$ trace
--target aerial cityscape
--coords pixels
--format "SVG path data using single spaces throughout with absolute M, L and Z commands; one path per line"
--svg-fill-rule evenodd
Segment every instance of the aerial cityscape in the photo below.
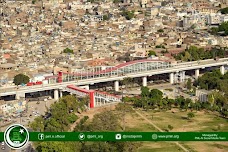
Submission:
M 0 135 L 1 143 L 0 152 L 125 152 L 228 152 L 228 146 L 228 53 L 228 0 L 0 0 L 0 132 L 5 133 Z M 126 140 L 132 138 L 136 139 L 144 137 L 136 135 L 122 136 L 124 132 L 142 132 L 146 135 L 154 132 L 159 134 L 152 134 L 151 141 L 160 138 L 159 133 L 185 133 L 207 132 L 220 133 L 225 136 L 212 141 L 203 141 L 195 137 L 199 141 L 188 140 L 184 141 L 178 140 L 151 142 L 147 140 Z M 68 141 L 59 140 L 45 141 L 49 137 L 42 134 L 46 132 L 68 132 L 69 136 L 61 134 L 55 137 L 59 139 L 67 137 Z M 104 134 L 96 136 L 86 135 L 90 132 L 118 132 L 115 136 L 115 140 L 105 140 Z M 35 132 L 41 132 L 35 137 L 39 139 L 34 141 L 32 135 L 26 135 Z M 4 138 L 12 136 L 12 145 Z M 77 137 L 78 142 L 73 140 L 73 135 L 79 133 Z M 125 136 L 126 142 L 120 142 Z M 90 140 L 94 137 L 99 141 Z M 17 142 L 22 142 L 17 148 Z M 26 144 L 21 140 L 28 140 Z M 10 129 L 13 133 L 7 134 Z M 16 127 L 12 128 L 16 123 Z

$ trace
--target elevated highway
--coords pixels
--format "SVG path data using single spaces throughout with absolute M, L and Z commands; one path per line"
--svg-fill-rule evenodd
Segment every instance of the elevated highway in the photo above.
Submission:
M 77 73 L 63 73 L 59 76 L 55 76 L 47 78 L 49 80 L 49 84 L 30 86 L 8 88 L 2 87 L 0 89 L 0 96 L 14 95 L 19 96 L 25 96 L 25 93 L 29 93 L 48 90 L 60 90 L 68 85 L 74 85 L 78 86 L 87 85 L 92 85 L 96 83 L 114 81 L 115 86 L 115 90 L 118 91 L 119 89 L 119 80 L 122 80 L 127 77 L 135 78 L 138 77 L 142 77 L 143 81 L 143 86 L 147 86 L 147 77 L 149 76 L 168 73 L 170 76 L 170 83 L 174 83 L 174 73 L 177 72 L 191 70 L 195 70 L 195 77 L 197 78 L 199 75 L 199 70 L 209 67 L 219 67 L 222 74 L 225 72 L 224 66 L 228 65 L 228 58 L 222 58 L 217 61 L 212 59 L 196 61 L 191 62 L 171 63 L 169 61 L 159 60 L 138 60 L 129 62 L 113 67 L 104 70 L 96 71 L 89 71 Z

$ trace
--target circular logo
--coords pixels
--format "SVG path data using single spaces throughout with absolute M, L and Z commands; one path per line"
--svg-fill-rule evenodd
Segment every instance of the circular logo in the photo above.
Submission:
M 82 133 L 80 133 L 78 137 L 79 137 L 80 140 L 84 140 L 85 139 L 85 135 Z
M 23 147 L 28 143 L 29 139 L 29 134 L 27 129 L 23 126 L 19 124 L 12 124 L 14 125 L 9 126 L 4 133 L 4 140 L 5 142 L 10 148 L 15 149 L 19 149 Z
M 153 140 L 157 139 L 157 134 L 153 134 L 152 137 L 152 139 L 155 139 Z

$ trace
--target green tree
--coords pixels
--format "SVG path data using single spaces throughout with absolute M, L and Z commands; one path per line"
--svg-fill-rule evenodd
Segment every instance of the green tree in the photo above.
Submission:
M 122 1 L 120 0 L 113 0 L 113 3 L 120 3 Z
M 28 83 L 30 78 L 26 75 L 22 74 L 19 74 L 15 76 L 13 82 L 15 85 L 26 84 Z
M 220 9 L 220 12 L 223 14 L 228 14 L 228 7 L 222 9 Z
M 158 32 L 163 33 L 165 31 L 163 29 L 159 29 Z
M 78 101 L 76 97 L 71 95 L 67 95 L 69 96 L 65 96 L 59 100 L 59 102 L 52 104 L 48 113 L 50 113 L 51 117 L 47 119 L 46 118 L 38 117 L 32 122 L 29 125 L 32 130 L 37 131 L 42 131 L 56 132 L 69 131 L 70 127 L 70 125 L 78 119 L 78 117 L 73 112 L 76 112 L 78 108 L 79 109 L 84 109 L 85 105 L 85 100 Z M 55 151 L 62 152 L 66 152 L 64 151 L 71 152 L 80 151 L 81 147 L 81 144 L 76 142 L 50 142 L 52 143 L 46 142 L 34 142 L 37 151 L 40 152 L 57 152 Z M 74 110 L 71 113 L 70 111 Z
M 200 103 L 201 102 L 196 102 L 194 107 L 196 108 L 194 109 L 198 111 L 202 109 L 202 107 Z
M 217 56 L 223 58 L 225 57 L 225 49 L 221 48 L 220 49 L 214 48 L 210 49 L 212 50 L 206 51 L 202 48 L 198 48 L 195 46 L 190 46 L 189 48 L 184 51 L 177 54 L 174 54 L 173 56 L 176 60 L 189 61 L 194 61 L 207 59 L 211 59 Z
M 144 97 L 149 97 L 150 96 L 150 92 L 148 87 L 141 87 L 141 96 Z
M 227 36 L 228 34 L 228 22 L 223 22 L 222 24 L 221 22 L 221 26 L 220 24 L 218 28 L 219 32 L 224 32 L 224 36 Z
M 91 131 L 117 131 L 120 126 L 120 122 L 118 116 L 113 113 L 115 112 L 110 111 L 107 111 L 94 115 L 92 122 L 89 124 L 91 127 Z
M 74 131 L 77 131 L 75 132 L 80 131 L 86 131 L 90 130 L 90 129 L 87 124 L 87 122 L 89 118 L 88 116 L 84 116 L 84 117 L 79 120 L 81 121 L 79 121 L 74 129 Z
M 46 124 L 44 124 L 45 120 L 40 116 L 36 118 L 35 117 L 34 121 L 29 124 L 30 128 L 31 128 L 35 131 L 38 131 L 43 132 L 45 127 L 44 125 Z
M 210 33 L 216 35 L 219 31 L 219 29 L 215 27 L 212 27 L 210 31 Z
M 67 48 L 63 50 L 63 53 L 69 53 L 73 54 L 75 52 L 71 49 Z
M 189 112 L 187 115 L 188 119 L 190 119 L 196 116 L 195 115 L 193 112 Z
M 68 115 L 67 118 L 70 123 L 74 123 L 78 118 L 74 113 L 72 113 Z
M 95 3 L 94 2 L 95 0 L 87 0 L 87 2 Z
M 163 99 L 163 94 L 160 90 L 156 89 L 152 89 L 150 92 L 150 97 L 156 99 L 157 101 L 161 101 L 162 97 Z
M 227 36 L 228 34 L 228 22 L 224 22 L 222 23 L 217 27 L 212 27 L 210 30 L 211 34 L 215 34 L 213 35 L 220 34 L 222 36 Z M 218 32 L 222 32 L 222 34 L 220 33 Z
M 191 61 L 191 54 L 187 51 L 186 50 L 182 60 L 185 61 Z
M 189 28 L 194 29 L 196 28 L 196 24 L 194 24 Z
M 109 19 L 108 15 L 103 15 L 103 20 L 106 21 L 104 20 L 109 20 Z
M 171 131 L 173 128 L 173 126 L 172 125 L 168 125 L 168 129 Z
M 51 142 L 41 142 L 37 143 L 36 141 L 35 145 L 37 152 L 71 152 L 80 151 L 80 147 L 81 148 L 79 143 L 77 142 L 61 142 L 53 141 Z
M 187 83 L 187 89 L 190 90 L 192 89 L 192 83 L 190 78 L 188 78 Z
M 132 20 L 130 19 L 134 18 L 134 11 L 128 11 L 124 10 L 122 13 L 122 15 L 128 20 Z
M 156 56 L 156 55 L 155 51 L 150 50 L 148 54 L 148 56 L 153 56 L 151 55 L 155 56 Z
M 228 87 L 227 86 L 228 82 L 228 78 L 224 79 L 222 79 L 218 80 L 217 84 L 218 83 L 217 85 L 219 90 L 225 93 L 226 94 L 228 94 Z M 228 72 L 227 71 L 227 73 L 228 73 Z
M 219 83 L 223 76 L 222 75 L 220 71 L 221 70 L 213 70 L 212 72 L 208 72 L 206 73 L 197 80 L 198 82 L 198 84 L 201 88 L 209 90 L 207 89 L 219 89 L 221 85 Z
M 32 0 L 32 4 L 35 4 L 36 2 L 36 0 Z
M 162 45 L 157 45 L 154 47 L 158 48 L 161 48 L 165 49 L 165 46 L 161 44 Z
M 122 104 L 118 105 L 117 113 L 112 111 L 105 111 L 94 115 L 92 121 L 88 121 L 87 117 L 86 120 L 83 120 L 83 123 L 80 123 L 80 128 L 78 123 L 76 127 L 75 130 L 76 131 L 117 131 L 121 128 L 120 121 L 120 117 L 118 112 L 120 111 L 121 113 L 122 109 L 123 108 L 124 108 Z M 88 152 L 86 151 L 93 152 L 98 152 L 103 151 L 103 152 L 107 151 L 107 152 L 111 151 L 126 152 L 138 151 L 137 150 L 140 145 L 140 144 L 132 142 L 111 142 L 107 141 L 109 142 L 82 142 L 79 151 Z
M 178 105 L 180 109 L 186 108 L 185 107 L 185 98 L 182 96 L 180 96 L 176 98 L 175 100 L 175 104 L 177 107 Z

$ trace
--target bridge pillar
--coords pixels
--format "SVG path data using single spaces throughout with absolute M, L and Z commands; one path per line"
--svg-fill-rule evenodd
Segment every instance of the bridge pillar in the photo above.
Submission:
M 85 88 L 87 90 L 89 90 L 89 85 L 86 85 Z
M 15 99 L 18 100 L 20 99 L 20 97 L 18 93 L 15 95 Z
M 54 92 L 54 99 L 57 100 L 59 99 L 59 94 L 58 89 L 55 89 Z
M 185 80 L 185 71 L 181 71 L 180 74 L 180 82 L 184 82 Z
M 199 69 L 196 69 L 195 72 L 195 79 L 198 79 L 199 75 Z
M 170 79 L 170 83 L 173 84 L 174 82 L 174 73 L 170 73 L 169 77 Z
M 147 77 L 145 76 L 146 77 L 142 77 L 142 84 L 144 87 L 147 86 Z
M 220 71 L 223 76 L 225 74 L 225 70 L 224 66 L 220 66 Z
M 61 99 L 63 95 L 63 91 L 61 90 L 60 90 L 60 97 Z
M 115 91 L 119 91 L 119 81 L 118 80 L 114 82 L 114 85 Z
M 17 92 L 15 96 L 15 99 L 18 100 L 21 98 L 25 98 L 25 93 L 19 93 Z

